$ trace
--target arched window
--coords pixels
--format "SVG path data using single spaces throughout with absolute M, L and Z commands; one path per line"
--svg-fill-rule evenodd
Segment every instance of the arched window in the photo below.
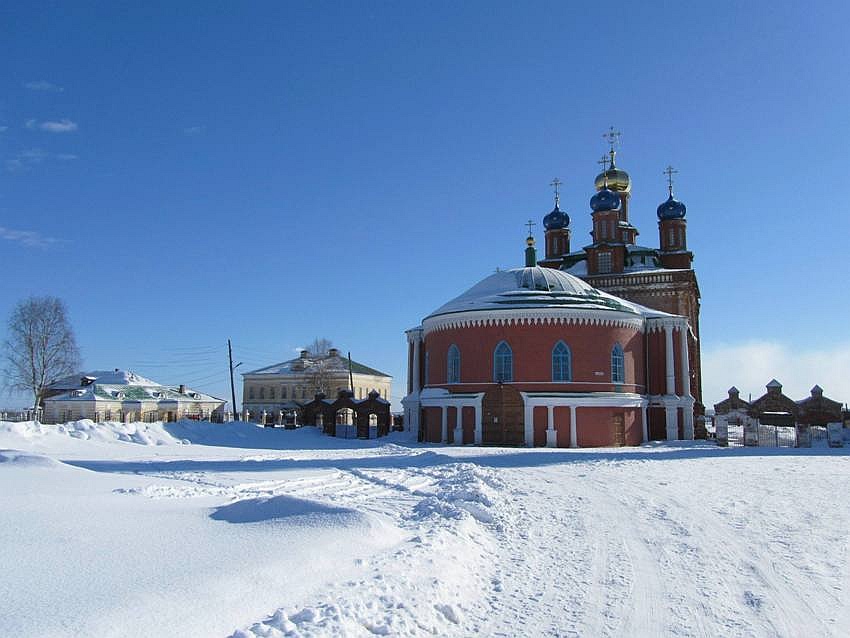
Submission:
M 275 391 L 274 387 L 270 387 L 269 390 L 269 398 L 272 400 L 276 399 L 275 398 Z
M 254 387 L 249 387 L 249 400 L 253 400 L 255 397 L 254 391 Z
M 280 392 L 281 399 L 286 399 L 287 397 L 287 388 L 286 386 L 282 386 L 281 389 L 281 394 Z
M 265 398 L 265 388 L 263 387 L 260 388 L 259 396 L 260 400 L 264 400 Z
M 625 382 L 624 366 L 624 353 L 621 346 L 618 342 L 612 350 L 611 359 L 611 374 L 612 382 L 615 383 L 621 384 Z
M 552 380 L 558 382 L 567 382 L 571 381 L 571 353 L 569 348 L 563 341 L 559 341 L 555 346 L 552 352 Z
M 460 351 L 456 345 L 452 344 L 448 350 L 447 361 L 447 383 L 460 383 Z
M 424 386 L 427 386 L 429 382 L 430 362 L 430 353 L 426 351 L 424 361 Z
M 497 382 L 512 382 L 513 378 L 512 369 L 512 351 L 510 347 L 506 342 L 502 341 L 497 346 L 494 353 L 494 380 Z

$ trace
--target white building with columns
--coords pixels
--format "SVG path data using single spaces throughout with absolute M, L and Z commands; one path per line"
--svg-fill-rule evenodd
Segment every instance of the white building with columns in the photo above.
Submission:
M 694 338 L 686 317 L 654 310 L 603 292 L 565 271 L 535 265 L 531 239 L 525 267 L 494 273 L 426 317 L 420 325 L 408 330 L 408 388 L 403 403 L 406 425 L 421 441 L 463 444 L 568 447 L 635 445 L 651 440 L 693 439 L 694 433 L 694 399 L 690 392 L 692 372 L 689 365 L 688 342 Z

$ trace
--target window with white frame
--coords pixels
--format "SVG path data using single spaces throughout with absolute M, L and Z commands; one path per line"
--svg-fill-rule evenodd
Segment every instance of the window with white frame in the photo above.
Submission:
M 563 341 L 559 341 L 552 350 L 552 381 L 559 382 L 567 382 L 571 381 L 571 353 L 569 348 Z
M 497 382 L 513 382 L 512 366 L 513 367 L 512 351 L 509 345 L 505 341 L 501 341 L 497 346 L 494 352 L 494 380 Z
M 614 347 L 611 354 L 611 375 L 612 383 L 621 384 L 625 382 L 624 365 L 624 353 L 621 345 L 618 342 Z

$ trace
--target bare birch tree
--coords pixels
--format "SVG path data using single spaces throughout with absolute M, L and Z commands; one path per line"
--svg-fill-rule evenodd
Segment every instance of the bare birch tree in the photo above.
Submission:
M 326 355 L 333 346 L 333 343 L 328 339 L 323 337 L 321 338 L 316 337 L 313 341 L 306 349 L 314 356 Z
M 313 362 L 305 375 L 308 389 L 308 398 L 312 399 L 315 394 L 320 392 L 333 399 L 334 395 L 331 391 L 331 384 L 337 375 L 334 375 L 329 362 L 325 359 L 321 359 Z
M 41 403 L 46 385 L 57 379 L 75 373 L 81 360 L 72 327 L 68 321 L 65 303 L 56 297 L 30 297 L 19 303 L 9 317 L 7 337 L 3 345 L 3 356 L 5 384 L 11 390 L 30 393 L 33 397 L 33 406 L 38 407 Z

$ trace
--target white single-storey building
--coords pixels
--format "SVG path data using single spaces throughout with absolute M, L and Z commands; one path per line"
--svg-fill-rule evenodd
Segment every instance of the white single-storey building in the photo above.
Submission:
M 221 415 L 225 400 L 188 388 L 184 385 L 172 386 L 163 385 L 130 371 L 116 369 L 112 371 L 97 371 L 80 373 L 57 380 L 47 386 L 44 401 L 43 421 L 49 423 L 63 422 L 87 418 L 96 421 L 173 421 L 185 418 L 206 419 Z

